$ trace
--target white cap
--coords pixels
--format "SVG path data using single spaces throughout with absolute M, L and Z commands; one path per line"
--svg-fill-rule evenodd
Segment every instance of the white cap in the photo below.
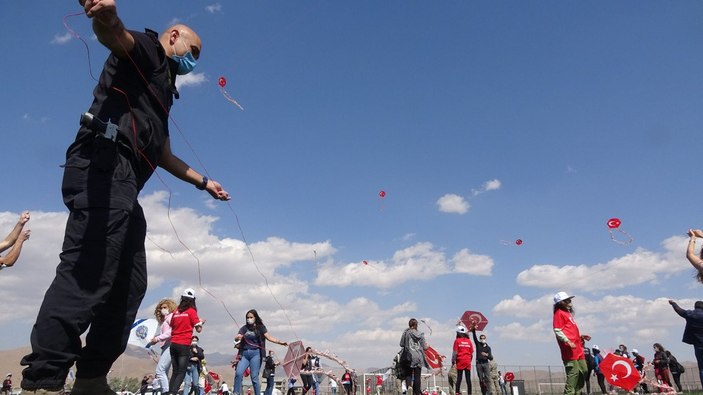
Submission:
M 638 353 L 638 350 L 637 349 L 633 349 L 632 352 L 634 353 Z
M 466 327 L 462 325 L 458 325 L 455 329 L 456 332 L 459 333 L 465 334 L 469 332 L 468 331 Z
M 563 291 L 561 291 L 554 295 L 553 300 L 554 300 L 554 304 L 556 304 L 560 302 L 574 297 L 575 296 L 572 296 Z
M 600 350 L 598 345 L 595 345 L 591 348 L 595 350 Z
M 195 299 L 195 292 L 192 288 L 188 288 L 184 290 L 181 296 L 184 297 Z

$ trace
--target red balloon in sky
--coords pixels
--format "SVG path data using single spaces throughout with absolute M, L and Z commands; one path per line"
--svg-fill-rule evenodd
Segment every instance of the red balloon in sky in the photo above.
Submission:
M 519 246 L 523 244 L 523 241 L 521 239 L 517 239 L 515 242 L 515 244 Z
M 612 218 L 608 220 L 607 223 L 608 228 L 613 229 L 619 228 L 621 224 L 621 220 L 618 218 Z
M 383 198 L 386 196 L 386 192 L 383 190 L 382 189 L 379 193 L 379 195 L 382 199 Z
M 220 77 L 218 81 L 219 86 L 224 88 L 227 82 L 225 78 L 226 77 Z

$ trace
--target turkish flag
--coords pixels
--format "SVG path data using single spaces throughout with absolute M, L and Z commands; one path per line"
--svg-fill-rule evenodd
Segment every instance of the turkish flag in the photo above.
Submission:
M 429 367 L 433 369 L 442 368 L 442 357 L 432 347 L 428 347 L 428 348 L 424 350 L 425 359 Z
M 218 374 L 213 371 L 209 371 L 208 373 L 212 378 L 213 380 L 218 381 L 220 380 L 220 378 L 219 374 Z
M 484 330 L 488 322 L 487 318 L 483 314 L 479 312 L 473 311 L 465 311 L 460 320 L 464 325 L 467 329 L 471 329 L 472 322 L 476 322 L 476 330 L 480 331 Z
M 635 368 L 633 362 L 628 358 L 610 353 L 603 360 L 599 365 L 599 367 L 605 378 L 610 384 L 621 388 L 627 391 L 630 391 L 636 387 L 642 378 L 639 373 Z

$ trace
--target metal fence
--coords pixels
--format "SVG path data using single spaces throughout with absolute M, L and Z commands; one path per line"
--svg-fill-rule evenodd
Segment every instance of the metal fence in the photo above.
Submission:
M 499 365 L 499 369 L 503 375 L 508 372 L 513 372 L 516 382 L 520 381 L 524 387 L 524 394 L 518 395 L 556 395 L 563 394 L 565 379 L 564 366 L 533 366 Z M 455 390 L 449 388 L 446 370 L 442 373 L 433 374 L 429 371 L 423 371 L 422 384 L 423 391 L 431 395 L 455 395 Z M 680 378 L 682 389 L 687 392 L 702 390 L 697 366 L 689 365 L 684 365 L 686 369 Z M 390 369 L 386 368 L 360 375 L 357 395 L 376 395 L 376 385 L 371 385 L 369 389 L 365 382 L 370 376 L 386 374 Z M 387 375 L 381 390 L 381 395 L 395 395 L 402 394 L 400 381 L 393 376 Z M 601 394 L 595 374 L 591 374 L 586 388 L 583 389 L 585 394 L 590 386 L 589 394 Z M 481 391 L 476 373 L 472 372 L 472 394 L 480 395 Z M 654 379 L 654 373 L 652 368 L 648 367 L 645 371 L 646 379 Z M 321 395 L 330 394 L 326 381 L 321 388 Z M 623 394 L 625 391 L 610 386 L 606 381 L 606 391 L 617 390 Z M 462 395 L 466 395 L 466 386 L 462 385 Z M 649 385 L 649 392 L 657 392 L 653 386 Z M 508 383 L 507 388 L 508 394 L 512 393 Z M 671 383 L 675 385 L 670 373 Z

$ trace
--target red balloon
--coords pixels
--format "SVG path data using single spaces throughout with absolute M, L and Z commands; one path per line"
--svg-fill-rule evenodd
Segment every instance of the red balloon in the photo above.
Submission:
M 225 78 L 226 77 L 220 77 L 218 81 L 219 86 L 224 88 L 227 82 Z
M 519 246 L 523 244 L 523 241 L 521 239 L 517 239 L 515 242 L 515 244 Z
M 383 190 L 382 189 L 379 193 L 379 195 L 382 199 L 383 198 L 386 196 L 386 192 Z
M 510 372 L 506 372 L 504 377 L 505 381 L 512 382 L 515 378 L 515 377 L 514 373 Z
M 621 220 L 618 218 L 612 218 L 608 220 L 607 223 L 608 228 L 613 229 L 619 228 L 621 224 Z

